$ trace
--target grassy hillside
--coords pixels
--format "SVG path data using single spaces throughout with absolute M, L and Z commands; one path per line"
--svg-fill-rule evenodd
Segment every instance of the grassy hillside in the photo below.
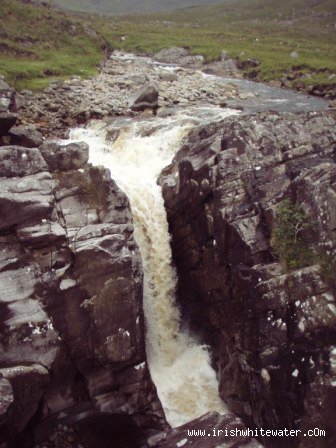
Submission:
M 221 0 L 48 0 L 66 10 L 81 12 L 107 14 L 117 15 L 126 14 L 153 13 L 184 8 L 197 5 L 205 5 L 219 3 Z
M 119 16 L 114 17 L 94 14 L 68 14 L 47 5 L 43 6 L 28 0 L 0 0 L 0 74 L 4 74 L 9 82 L 20 88 L 27 87 L 32 89 L 46 86 L 52 79 L 65 77 L 74 74 L 88 76 L 96 72 L 96 66 L 104 56 L 102 41 L 110 48 L 117 48 L 129 51 L 150 53 L 175 45 L 187 47 L 194 53 L 202 53 L 209 62 L 218 59 L 222 50 L 226 50 L 231 57 L 243 62 L 249 59 L 257 59 L 261 64 L 257 67 L 247 67 L 243 69 L 246 76 L 266 81 L 284 78 L 295 88 L 315 86 L 336 86 L 336 0 L 284 0 L 277 2 L 270 0 L 223 0 L 222 3 L 155 14 Z M 108 0 L 95 0 L 94 5 L 104 5 Z M 130 0 L 139 4 L 146 4 L 147 0 Z M 93 4 L 93 0 L 82 0 L 81 4 Z M 120 40 L 120 36 L 127 36 L 125 41 Z M 75 0 L 66 2 L 71 5 Z
M 55 11 L 51 8 L 18 0 L 0 0 L 0 74 L 4 75 L 7 81 L 19 88 L 42 88 L 49 84 L 50 80 L 62 78 L 74 74 L 89 76 L 96 72 L 95 67 L 104 56 L 101 38 L 90 30 L 78 20 L 69 17 L 64 13 Z
M 256 59 L 262 62 L 258 68 L 246 68 L 245 75 L 257 75 L 259 80 L 280 79 L 284 74 L 291 77 L 293 71 L 298 76 L 293 81 L 294 87 L 299 85 L 330 84 L 335 83 L 336 65 L 336 4 L 335 0 L 284 0 L 280 3 L 269 0 L 227 0 L 217 5 L 190 8 L 167 13 L 138 16 L 127 16 L 113 20 L 113 24 L 102 21 L 95 22 L 111 45 L 131 51 L 150 52 L 174 45 L 186 46 L 194 53 L 202 53 L 208 61 L 219 58 L 222 49 L 228 50 L 229 56 L 241 60 Z M 126 41 L 121 43 L 118 39 L 122 34 L 127 36 Z

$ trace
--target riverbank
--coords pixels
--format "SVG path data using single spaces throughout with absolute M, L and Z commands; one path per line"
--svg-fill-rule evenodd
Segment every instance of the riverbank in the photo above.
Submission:
M 25 126 L 33 126 L 46 137 L 54 136 L 66 138 L 69 128 L 85 123 L 93 118 L 112 118 L 116 116 L 136 116 L 144 112 L 133 111 L 130 106 L 130 98 L 145 85 L 154 86 L 158 93 L 156 112 L 158 116 L 168 116 L 174 114 L 176 110 L 196 106 L 211 106 L 236 108 L 246 112 L 255 112 L 263 110 L 296 111 L 324 110 L 328 108 L 328 103 L 320 99 L 299 94 L 290 90 L 268 87 L 260 83 L 231 78 L 226 78 L 204 74 L 198 69 L 160 63 L 150 58 L 116 51 L 101 66 L 99 74 L 87 79 L 75 76 L 63 81 L 55 81 L 47 88 L 39 92 L 23 90 L 16 95 L 16 107 L 18 115 L 18 124 Z

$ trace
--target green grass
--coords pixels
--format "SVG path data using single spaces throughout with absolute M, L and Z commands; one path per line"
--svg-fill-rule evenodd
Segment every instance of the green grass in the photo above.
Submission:
M 19 0 L 1 0 L 0 9 L 0 47 L 1 51 L 0 64 L 0 74 L 4 75 L 7 81 L 18 89 L 26 88 L 33 89 L 40 89 L 46 87 L 53 79 L 63 79 L 68 76 L 73 75 L 90 76 L 97 72 L 96 67 L 104 56 L 102 48 L 102 41 L 100 37 L 90 35 L 81 21 L 45 6 L 40 6 L 24 3 Z

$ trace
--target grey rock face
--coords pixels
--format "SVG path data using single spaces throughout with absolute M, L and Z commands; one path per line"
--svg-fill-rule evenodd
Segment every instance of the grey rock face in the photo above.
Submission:
M 153 85 L 148 85 L 140 88 L 130 97 L 129 102 L 129 106 L 132 110 L 137 111 L 141 111 L 147 109 L 156 109 L 158 106 L 158 99 L 159 93 L 157 87 Z
M 173 241 L 173 254 L 179 277 L 179 297 L 184 316 L 212 347 L 220 380 L 220 393 L 231 409 L 249 424 L 265 428 L 297 428 L 303 431 L 299 440 L 263 441 L 270 446 L 322 447 L 336 443 L 336 427 L 333 419 L 336 390 L 334 379 L 335 328 L 336 320 L 335 293 L 335 274 L 336 242 L 334 212 L 336 177 L 334 120 L 329 114 L 292 115 L 260 114 L 248 117 L 230 117 L 220 126 L 201 127 L 191 132 L 184 148 L 180 150 L 172 164 L 163 173 L 161 179 Z M 285 197 L 301 205 L 312 223 L 314 230 L 305 232 L 315 256 L 309 266 L 286 273 L 270 244 L 272 232 L 276 225 L 276 208 Z M 306 430 L 318 427 L 325 430 L 328 438 L 307 440 L 303 435 Z
M 163 413 L 147 368 L 144 345 L 144 323 L 142 307 L 142 268 L 139 252 L 133 237 L 132 219 L 127 197 L 110 178 L 108 170 L 88 166 L 88 146 L 81 143 L 64 146 L 46 142 L 40 149 L 15 146 L 3 146 L 0 150 L 0 390 L 0 443 L 11 442 L 14 446 L 20 433 L 24 439 L 33 433 L 36 443 L 45 442 L 59 424 L 69 427 L 84 419 L 90 425 L 90 419 L 108 415 L 112 422 L 112 414 L 127 417 L 135 428 L 165 428 Z M 34 424 L 27 433 L 27 424 L 33 420 Z

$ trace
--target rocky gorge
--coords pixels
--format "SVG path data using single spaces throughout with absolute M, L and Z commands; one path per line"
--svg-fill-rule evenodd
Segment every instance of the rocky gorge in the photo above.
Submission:
M 241 91 L 238 84 L 203 75 L 195 69 L 169 66 L 146 59 L 118 53 L 103 64 L 101 74 L 86 81 L 77 77 L 51 86 L 38 94 L 27 91 L 16 93 L 1 80 L 0 89 L 1 260 L 0 447 L 167 447 L 182 446 L 207 447 L 332 447 L 335 442 L 335 286 L 334 282 L 336 186 L 335 167 L 335 121 L 331 112 L 277 113 L 270 111 L 220 117 L 229 100 L 258 100 L 258 93 Z M 178 276 L 177 300 L 182 318 L 176 325 L 186 329 L 207 346 L 219 381 L 219 394 L 229 407 L 227 414 L 209 413 L 171 430 L 149 370 L 145 346 L 148 327 L 143 308 L 143 273 L 147 255 L 139 251 L 140 242 L 134 234 L 135 208 L 106 167 L 92 165 L 89 145 L 83 142 L 54 140 L 69 135 L 69 128 L 97 119 L 105 124 L 105 141 L 119 144 L 125 137 L 122 127 L 137 123 L 144 139 L 156 134 L 164 121 L 189 109 L 179 141 L 164 133 L 163 140 L 172 139 L 172 154 L 159 179 L 166 208 L 171 238 L 172 260 Z M 285 198 L 301 205 L 312 225 L 301 231 L 314 255 L 309 264 L 286 271 L 272 245 L 272 234 L 277 225 L 277 209 Z M 299 437 L 276 438 L 244 436 L 190 437 L 187 430 L 241 429 L 250 428 L 302 430 Z M 316 427 L 326 431 L 326 437 L 304 437 L 304 433 Z M 220 118 L 213 119 L 210 111 L 215 109 Z M 146 228 L 149 240 L 154 229 Z M 149 150 L 164 151 L 163 146 Z

